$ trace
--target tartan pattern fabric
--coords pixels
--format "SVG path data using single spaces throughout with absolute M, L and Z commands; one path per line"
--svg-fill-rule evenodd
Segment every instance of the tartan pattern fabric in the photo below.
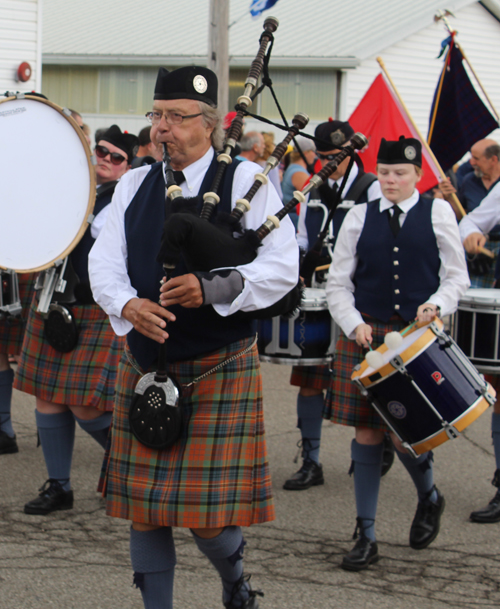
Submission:
M 137 441 L 129 431 L 128 410 L 140 375 L 124 355 L 119 366 L 116 403 L 113 418 L 110 447 L 106 453 L 100 487 L 106 499 L 106 511 L 110 516 L 163 526 L 213 528 L 234 525 L 244 526 L 274 520 L 274 510 L 270 475 L 266 452 L 262 400 L 262 386 L 257 348 L 227 364 L 189 388 L 183 386 L 252 344 L 252 338 L 237 342 L 198 360 L 169 364 L 169 373 L 181 386 L 184 423 L 180 438 L 173 446 L 160 451 L 148 448 Z
M 13 388 L 34 395 L 42 400 L 64 405 L 94 407 L 103 411 L 112 411 L 114 403 L 114 390 L 117 368 L 125 342 L 125 338 L 114 335 L 107 316 L 97 305 L 79 305 L 70 307 L 79 329 L 79 335 L 77 347 L 69 353 L 61 353 L 52 348 L 44 338 L 44 323 L 40 314 L 36 313 L 37 302 L 34 298 L 28 319 L 22 352 Z
M 293 366 L 290 379 L 290 385 L 306 388 L 320 390 L 328 389 L 332 381 L 333 374 L 328 365 L 323 365 L 321 366 Z M 334 366 L 335 359 L 332 364 Z
M 494 260 L 490 267 L 488 272 L 484 275 L 476 275 L 470 274 L 471 288 L 487 288 L 491 289 L 495 280 L 496 264 Z M 500 252 L 500 241 L 486 241 L 485 248 L 492 251 L 495 255 L 497 259 Z
M 445 61 L 449 63 L 445 73 L 430 143 L 431 148 L 443 170 L 447 171 L 467 152 L 474 143 L 485 137 L 499 126 L 497 122 L 478 95 L 466 72 L 463 62 L 463 56 L 460 50 L 453 41 Z M 439 80 L 431 108 L 430 121 L 433 116 L 439 85 Z
M 366 398 L 362 396 L 358 388 L 351 379 L 352 372 L 355 366 L 363 361 L 366 351 L 358 345 L 354 340 L 350 340 L 342 333 L 337 343 L 336 356 L 333 382 L 326 394 L 323 417 L 335 423 L 356 427 L 386 430 L 388 428 Z M 366 316 L 365 321 L 373 328 L 373 340 L 372 347 L 375 349 L 382 344 L 386 333 L 393 331 L 400 331 L 408 324 L 398 317 L 393 316 L 387 324 Z
M 35 274 L 18 274 L 19 290 L 22 309 L 20 318 L 7 317 L 0 320 L 0 353 L 11 355 L 19 355 L 21 352 L 26 324 L 31 300 L 33 295 L 35 278 Z

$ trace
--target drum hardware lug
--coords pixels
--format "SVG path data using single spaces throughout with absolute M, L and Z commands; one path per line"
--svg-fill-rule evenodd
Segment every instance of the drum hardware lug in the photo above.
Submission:
M 404 362 L 401 356 L 397 355 L 388 362 L 399 372 L 411 381 L 413 378 L 406 368 L 404 364 Z
M 51 268 L 46 270 L 43 275 L 43 282 L 37 310 L 42 316 L 46 316 L 48 313 L 52 298 L 55 291 L 64 292 L 64 290 L 57 289 L 62 286 L 63 278 L 67 263 L 68 258 L 63 259 L 65 260 L 58 259 Z
M 91 213 L 90 213 L 87 218 L 87 222 L 90 226 L 92 224 L 95 218 L 95 215 Z
M 360 392 L 363 397 L 367 397 L 369 394 L 367 390 L 359 379 L 355 379 L 354 382 L 357 386 L 360 391 Z M 355 368 L 355 370 L 360 367 L 359 363 Z
M 405 450 L 409 453 L 412 458 L 418 458 L 419 456 L 413 448 L 408 442 L 402 442 L 402 445 Z
M 18 278 L 16 272 L 10 269 L 0 270 L 0 319 L 9 316 L 15 317 L 20 315 L 22 310 L 20 299 Z M 4 276 L 6 276 L 6 280 L 10 287 L 9 294 L 9 302 L 4 302 L 3 287 Z
M 435 334 L 438 339 L 439 344 L 445 347 L 450 347 L 453 343 L 452 339 L 446 332 L 439 328 L 439 327 L 435 322 L 431 322 L 430 327 L 431 331 Z
M 14 97 L 17 99 L 24 99 L 25 97 L 25 93 L 15 92 L 7 92 L 6 95 L 8 97 Z
M 488 392 L 488 388 L 486 384 L 485 386 L 481 388 L 480 392 L 482 396 L 486 399 L 490 406 L 494 405 L 496 401 L 496 397 L 494 397 Z
M 446 421 L 442 420 L 442 426 L 446 434 L 450 440 L 458 438 L 461 435 L 459 431 L 452 425 Z
M 71 116 L 71 112 L 68 108 L 64 107 L 63 109 L 62 107 L 62 111 L 66 116 L 70 117 Z

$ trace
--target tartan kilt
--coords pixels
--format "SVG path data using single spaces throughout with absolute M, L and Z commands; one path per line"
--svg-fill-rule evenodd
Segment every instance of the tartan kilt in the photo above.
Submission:
M 305 388 L 321 390 L 328 389 L 332 381 L 332 372 L 329 366 L 325 365 L 320 365 L 316 366 L 293 366 L 291 372 L 290 383 L 291 385 Z M 335 364 L 332 361 L 332 366 Z
M 0 320 L 0 353 L 10 355 L 20 355 L 22 347 L 25 329 L 31 301 L 34 291 L 35 273 L 17 274 L 19 285 L 20 300 L 22 307 L 22 311 L 20 317 L 7 317 Z
M 29 314 L 21 357 L 14 383 L 14 388 L 33 395 L 42 400 L 68 406 L 82 406 L 93 407 L 103 411 L 112 411 L 114 403 L 114 391 L 117 367 L 125 342 L 125 338 L 116 336 L 110 325 L 107 314 L 97 305 L 72 305 L 70 308 L 79 329 L 78 343 L 75 349 L 68 353 L 62 353 L 52 348 L 44 338 L 44 322 L 40 314 L 36 312 L 37 302 L 35 297 Z
M 262 384 L 257 347 L 217 370 L 188 389 L 184 385 L 251 345 L 253 338 L 239 341 L 197 360 L 169 364 L 169 373 L 181 386 L 181 398 L 184 411 L 184 423 L 180 438 L 169 448 L 162 450 L 151 449 L 138 442 L 129 430 L 128 411 L 140 375 L 138 366 L 129 351 L 122 357 L 118 372 L 115 410 L 99 488 L 106 499 L 107 515 L 153 525 L 198 528 L 214 528 L 235 525 L 244 526 L 273 520 L 275 516 L 270 475 L 266 451 L 262 397 Z
M 335 364 L 333 381 L 330 388 L 326 393 L 323 417 L 335 423 L 356 427 L 388 430 L 387 426 L 366 398 L 362 396 L 358 388 L 351 379 L 352 373 L 355 366 L 364 360 L 366 351 L 353 340 L 350 340 L 342 333 L 337 343 Z M 394 316 L 387 324 L 364 315 L 365 320 L 373 329 L 373 341 L 372 345 L 374 349 L 383 344 L 385 334 L 392 331 L 400 331 L 408 325 L 399 316 Z
M 474 275 L 469 273 L 471 284 L 470 288 L 492 288 L 495 281 L 496 260 L 494 260 L 490 266 L 488 272 L 484 275 Z M 486 241 L 485 248 L 493 252 L 494 252 L 495 256 L 498 256 L 500 252 L 500 241 Z

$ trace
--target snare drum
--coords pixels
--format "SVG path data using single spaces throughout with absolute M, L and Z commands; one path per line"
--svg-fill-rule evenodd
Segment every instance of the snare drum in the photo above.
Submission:
M 459 303 L 458 309 L 452 319 L 452 335 L 460 347 L 480 371 L 486 373 L 500 373 L 500 289 L 495 289 L 481 288 L 477 289 L 469 289 Z
M 377 371 L 367 365 L 366 360 L 353 371 L 352 379 L 391 429 L 402 441 L 406 449 L 414 456 L 424 453 L 455 437 L 486 410 L 495 400 L 493 389 L 489 386 L 452 339 L 443 330 L 442 320 L 435 320 L 431 324 L 415 329 L 404 336 L 402 345 L 396 350 L 389 350 L 385 344 L 376 350 L 382 354 L 384 363 Z
M 261 361 L 283 364 L 303 365 L 308 366 L 330 364 L 334 356 L 335 347 L 338 335 L 338 330 L 329 313 L 325 290 L 314 288 L 306 288 L 298 311 L 291 317 L 275 317 L 271 319 L 258 321 L 258 347 Z
M 2 99 L 0 103 L 0 159 L 1 174 L 0 187 L 0 199 L 2 206 L 2 216 L 0 224 L 0 268 L 24 273 L 45 270 L 66 257 L 78 243 L 86 230 L 95 199 L 95 174 L 91 161 L 90 152 L 83 133 L 74 120 L 63 109 L 40 97 L 21 96 Z

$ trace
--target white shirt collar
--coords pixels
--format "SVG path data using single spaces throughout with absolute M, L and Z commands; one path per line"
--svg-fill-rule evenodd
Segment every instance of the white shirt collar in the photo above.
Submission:
M 404 214 L 407 214 L 415 204 L 419 201 L 420 195 L 419 190 L 415 189 L 412 195 L 407 199 L 398 204 Z M 392 208 L 394 204 L 382 195 L 379 206 L 380 213 Z
M 346 185 L 343 192 L 343 198 L 344 198 L 357 176 L 359 172 L 358 166 L 355 162 L 348 177 Z M 332 187 L 335 182 L 338 188 L 340 188 L 344 175 L 337 180 L 328 179 L 328 182 L 331 188 Z
M 215 152 L 211 146 L 204 156 L 182 170 L 185 178 L 187 187 L 192 196 L 196 196 L 200 189 L 204 177 L 211 163 Z

